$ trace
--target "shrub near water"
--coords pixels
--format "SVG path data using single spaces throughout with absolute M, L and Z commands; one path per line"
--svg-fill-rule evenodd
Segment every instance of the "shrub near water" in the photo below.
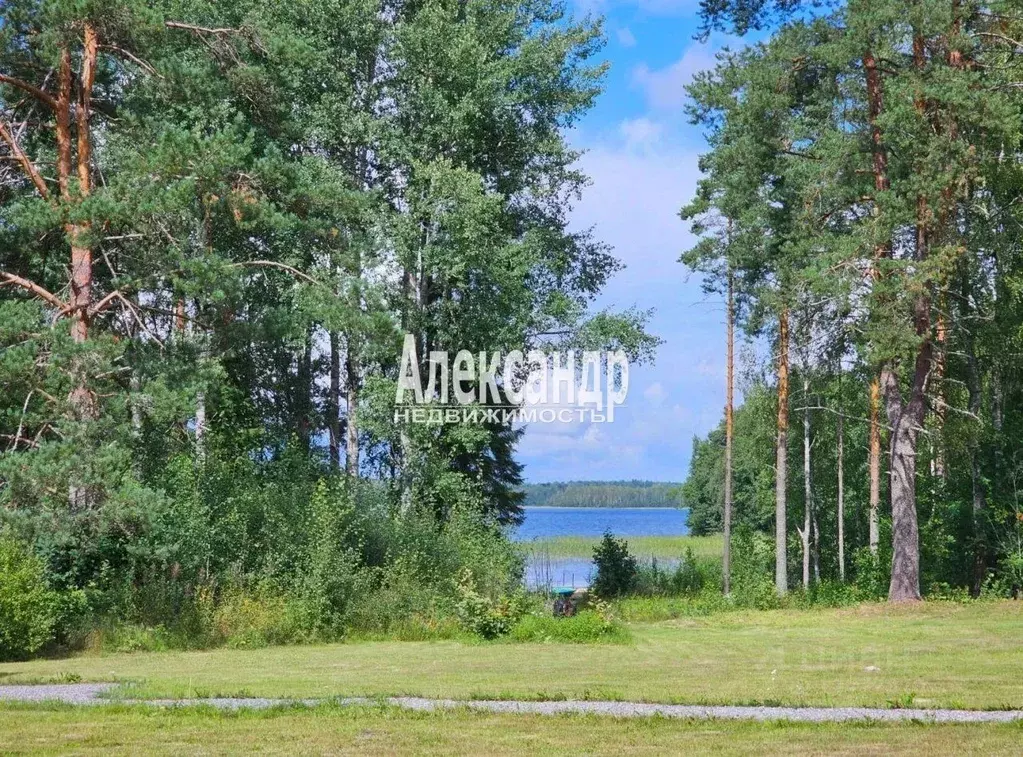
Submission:
M 636 558 L 630 554 L 627 543 L 623 540 L 615 538 L 611 531 L 606 531 L 600 543 L 594 550 L 593 557 L 596 573 L 591 589 L 596 596 L 603 598 L 611 598 L 625 595 L 634 589 L 638 570 Z
M 518 642 L 566 643 L 620 643 L 628 641 L 630 637 L 627 629 L 614 614 L 609 604 L 598 600 L 591 609 L 586 609 L 571 617 L 555 617 L 547 612 L 526 615 L 512 627 L 509 638 Z

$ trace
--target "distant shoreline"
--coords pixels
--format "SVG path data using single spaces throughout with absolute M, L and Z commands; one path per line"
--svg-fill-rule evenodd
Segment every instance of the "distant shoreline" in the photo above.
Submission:
M 551 507 L 601 508 L 607 509 L 622 508 L 676 509 L 681 505 L 680 483 L 633 480 L 619 481 L 573 481 L 522 485 L 520 489 L 524 496 L 522 505 L 534 507 L 544 506 Z

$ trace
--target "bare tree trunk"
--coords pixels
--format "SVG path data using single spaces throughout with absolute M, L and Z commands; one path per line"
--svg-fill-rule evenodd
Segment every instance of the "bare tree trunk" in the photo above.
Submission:
M 778 398 L 776 452 L 776 551 L 775 580 L 777 592 L 782 595 L 787 593 L 787 457 L 789 374 L 788 346 L 789 316 L 787 308 L 783 308 L 779 315 L 779 333 L 777 377 L 778 383 Z
M 206 453 L 207 449 L 206 436 L 208 427 L 206 397 L 205 391 L 199 390 L 196 394 L 195 444 L 196 452 L 196 460 L 201 466 L 206 460 Z
M 844 503 L 844 427 L 843 408 L 840 402 L 836 433 L 837 437 L 837 537 L 839 577 L 843 583 L 846 577 L 845 568 L 844 521 L 845 520 Z
M 979 597 L 986 574 L 987 555 L 985 514 L 986 508 L 986 493 L 981 464 L 981 446 L 979 438 L 975 438 L 970 443 L 972 495 L 972 519 L 974 550 L 973 572 L 971 584 L 971 596 Z M 971 337 L 968 345 L 967 368 L 968 410 L 975 418 L 979 418 L 981 407 L 981 378 L 975 353 L 975 346 Z
M 886 367 L 882 376 L 891 433 L 890 445 L 891 467 L 892 534 L 893 552 L 889 602 L 912 601 L 921 599 L 919 581 L 919 538 L 915 497 L 916 457 L 919 427 L 923 417 L 923 397 L 918 385 L 918 377 L 914 377 L 913 397 L 904 406 L 896 375 Z
M 944 429 L 946 417 L 944 382 L 946 370 L 946 353 L 947 329 L 944 314 L 940 311 L 940 301 L 936 321 L 935 337 L 936 343 L 933 371 L 931 382 L 938 399 L 937 406 L 934 413 L 935 421 L 933 467 L 933 475 L 939 481 L 944 482 L 947 478 L 945 457 L 944 438 Z
M 129 403 L 131 418 L 133 452 L 132 457 L 132 470 L 137 479 L 141 480 L 143 474 L 142 459 L 142 453 L 144 437 L 144 421 L 142 404 L 140 398 L 142 387 L 142 381 L 138 371 L 133 368 L 129 381 L 130 403 Z
M 732 465 L 733 443 L 733 380 L 734 360 L 733 356 L 734 328 L 733 276 L 729 270 L 727 286 L 726 327 L 726 393 L 725 416 L 725 469 L 723 523 L 723 591 L 726 596 L 730 593 L 730 546 L 732 511 Z
M 341 436 L 340 413 L 341 375 L 340 337 L 337 331 L 329 331 L 329 386 L 326 406 L 327 410 L 327 421 L 329 456 L 330 463 L 332 470 L 340 470 L 340 456 Z
M 352 344 L 353 340 L 349 339 L 346 352 L 347 399 L 346 440 L 346 471 L 349 476 L 355 478 L 359 478 L 359 461 L 358 408 L 361 376 L 360 371 L 360 363 L 357 353 L 357 347 Z
M 869 466 L 869 512 L 868 516 L 869 536 L 869 548 L 872 555 L 877 555 L 879 548 L 880 471 L 881 445 L 880 412 L 881 397 L 880 380 L 876 375 L 872 380 L 870 386 Z
M 312 411 L 312 327 L 309 327 L 306 332 L 303 348 L 297 368 L 298 395 L 297 399 L 298 419 L 298 433 L 300 442 L 307 451 L 311 443 Z
M 810 432 L 809 389 L 809 381 L 804 370 L 803 383 L 803 398 L 804 402 L 803 423 L 803 464 L 804 486 L 804 526 L 799 532 L 802 544 L 802 577 L 804 589 L 808 589 L 810 584 L 811 540 L 811 520 L 812 498 Z
M 890 185 L 887 169 L 887 152 L 878 120 L 883 108 L 883 88 L 879 69 L 872 51 L 868 49 L 863 56 L 868 106 L 868 119 L 871 127 L 872 169 L 876 194 L 880 194 L 888 190 Z M 879 546 L 880 468 L 881 446 L 880 416 L 881 396 L 880 380 L 875 374 L 870 385 L 869 468 L 869 546 L 872 554 L 877 555 Z M 871 279 L 876 281 L 879 275 L 877 261 L 890 256 L 891 244 L 883 241 L 875 247 L 873 264 L 871 270 Z M 876 219 L 881 212 L 876 198 L 872 208 L 872 214 Z

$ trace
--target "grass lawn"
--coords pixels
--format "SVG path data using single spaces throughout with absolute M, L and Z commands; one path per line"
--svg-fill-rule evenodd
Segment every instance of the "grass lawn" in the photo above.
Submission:
M 610 698 L 663 702 L 728 704 L 842 705 L 989 708 L 1023 707 L 1023 601 L 961 604 L 931 602 L 917 606 L 864 605 L 834 610 L 735 612 L 664 622 L 631 624 L 632 644 L 591 645 L 435 642 L 375 642 L 259 649 L 95 655 L 0 665 L 0 683 L 71 680 L 140 682 L 134 696 L 261 695 L 291 697 L 406 694 L 458 698 Z
M 1020 725 L 822 724 L 768 724 L 714 721 L 675 721 L 659 718 L 626 720 L 588 716 L 489 715 L 460 712 L 420 714 L 376 707 L 340 708 L 327 706 L 306 712 L 292 709 L 267 712 L 221 713 L 204 710 L 160 710 L 135 707 L 87 708 L 0 706 L 0 752 L 7 754 L 162 754 L 203 753 L 414 755 L 457 754 L 509 755 L 514 754 L 750 754 L 767 755 L 801 753 L 858 754 L 1017 754 L 1023 735 Z
M 653 557 L 659 559 L 677 559 L 690 547 L 696 557 L 720 557 L 723 546 L 722 535 L 700 536 L 673 536 L 653 536 L 621 537 L 628 541 L 630 552 L 642 560 Z M 594 548 L 600 542 L 600 537 L 587 537 L 571 536 L 525 542 L 525 546 L 539 554 L 545 550 L 550 559 L 592 558 Z

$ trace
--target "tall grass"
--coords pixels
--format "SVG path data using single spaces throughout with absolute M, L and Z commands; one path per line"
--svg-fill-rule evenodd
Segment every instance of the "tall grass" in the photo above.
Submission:
M 628 544 L 630 553 L 641 559 L 676 560 L 689 548 L 697 558 L 720 558 L 723 548 L 723 539 L 721 534 L 705 536 L 674 535 L 670 536 L 641 536 L 623 537 Z M 524 543 L 525 549 L 534 555 L 543 554 L 548 560 L 577 558 L 586 559 L 592 558 L 594 549 L 600 541 L 600 537 L 567 536 L 550 539 L 539 539 Z

